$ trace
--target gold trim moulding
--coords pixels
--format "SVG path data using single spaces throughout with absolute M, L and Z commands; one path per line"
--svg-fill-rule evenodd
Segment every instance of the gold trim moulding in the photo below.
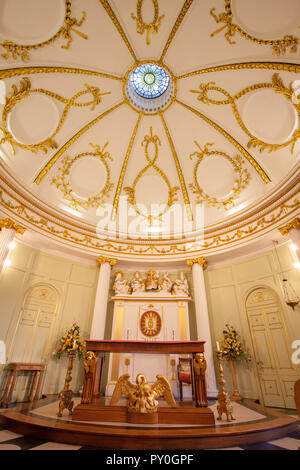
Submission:
M 300 228 L 300 217 L 299 217 L 294 218 L 294 219 L 278 229 L 280 232 L 282 236 L 284 236 L 288 235 L 291 230 L 295 229 Z
M 97 266 L 99 267 L 103 264 L 108 263 L 112 266 L 115 266 L 117 262 L 117 259 L 105 257 L 103 256 L 99 256 L 97 260 Z
M 204 271 L 207 267 L 207 260 L 203 257 L 199 257 L 197 258 L 187 259 L 186 261 L 188 266 L 192 267 L 194 264 L 198 264 L 202 266 Z
M 9 218 L 5 218 L 0 220 L 0 229 L 4 228 L 9 229 L 14 229 L 17 234 L 22 235 L 25 233 L 26 229 L 26 228 L 18 224 Z

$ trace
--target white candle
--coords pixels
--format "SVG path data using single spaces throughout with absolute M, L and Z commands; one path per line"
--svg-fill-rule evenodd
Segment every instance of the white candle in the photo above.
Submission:
M 216 343 L 217 347 L 217 351 L 220 351 L 220 346 L 218 340 Z
M 76 341 L 75 339 L 73 342 L 73 349 L 75 349 Z

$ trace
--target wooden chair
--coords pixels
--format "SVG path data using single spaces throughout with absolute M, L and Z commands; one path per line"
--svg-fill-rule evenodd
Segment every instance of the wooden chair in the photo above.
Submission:
M 189 358 L 179 358 L 179 361 L 177 367 L 177 374 L 179 385 L 180 396 L 180 400 L 184 399 L 183 398 L 183 383 L 188 384 L 192 386 L 192 396 L 194 401 L 194 385 L 192 375 L 192 360 Z

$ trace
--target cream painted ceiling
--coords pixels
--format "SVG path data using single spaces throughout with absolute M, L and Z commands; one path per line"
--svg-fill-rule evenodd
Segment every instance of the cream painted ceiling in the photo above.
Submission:
M 103 217 L 103 207 L 114 207 L 117 219 L 127 202 L 131 221 L 137 214 L 137 204 L 144 204 L 148 212 L 150 203 L 165 204 L 161 221 L 166 221 L 172 206 L 190 204 L 191 212 L 184 210 L 187 217 L 197 219 L 195 203 L 203 203 L 205 228 L 218 228 L 259 205 L 285 183 L 293 178 L 299 167 L 299 107 L 297 99 L 300 47 L 300 2 L 295 0 L 71 0 L 1 0 L 0 5 L 1 125 L 1 159 L 23 188 L 30 191 L 37 200 L 91 226 L 97 226 L 100 234 L 107 229 L 107 217 Z M 141 62 L 157 62 L 169 70 L 176 86 L 176 97 L 168 109 L 155 115 L 140 113 L 130 106 L 123 92 L 124 80 L 128 71 Z M 152 160 L 157 150 L 157 160 L 151 165 L 145 156 L 147 149 Z M 162 224 L 157 231 L 169 236 L 167 225 Z M 152 230 L 157 222 L 141 217 Z M 110 230 L 124 230 L 112 222 L 110 213 Z M 72 18 L 75 23 L 68 30 L 68 23 Z M 150 28 L 157 12 L 158 21 Z M 193 224 L 187 231 L 197 230 Z M 171 232 L 176 230 L 171 222 Z M 14 44 L 23 45 L 19 50 Z M 145 238 L 141 231 L 138 238 Z

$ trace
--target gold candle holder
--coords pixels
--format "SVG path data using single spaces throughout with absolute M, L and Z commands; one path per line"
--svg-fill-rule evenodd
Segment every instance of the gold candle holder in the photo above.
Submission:
M 172 368 L 172 376 L 171 380 L 175 380 L 175 368 L 176 362 L 174 358 L 171 358 L 170 360 L 170 364 Z
M 221 363 L 222 355 L 222 351 L 218 350 L 216 352 L 217 354 L 219 366 L 219 382 L 221 389 L 221 390 L 218 395 L 218 403 L 217 407 L 218 415 L 217 420 L 222 420 L 222 416 L 224 412 L 226 416 L 226 417 L 229 422 L 236 419 L 233 416 L 233 410 L 228 393 L 225 392 L 224 384 L 225 385 L 226 384 L 226 380 L 224 379 L 223 368 Z
M 73 350 L 69 350 L 68 355 L 69 357 L 68 362 L 68 366 L 65 381 L 64 388 L 59 394 L 60 401 L 59 404 L 59 410 L 57 414 L 58 417 L 61 417 L 64 409 L 68 409 L 69 411 L 69 415 L 72 415 L 73 408 L 74 402 L 72 398 L 73 398 L 73 391 L 69 388 L 72 378 L 71 374 L 73 366 L 73 359 L 75 358 L 76 354 L 76 349 L 71 349 Z

